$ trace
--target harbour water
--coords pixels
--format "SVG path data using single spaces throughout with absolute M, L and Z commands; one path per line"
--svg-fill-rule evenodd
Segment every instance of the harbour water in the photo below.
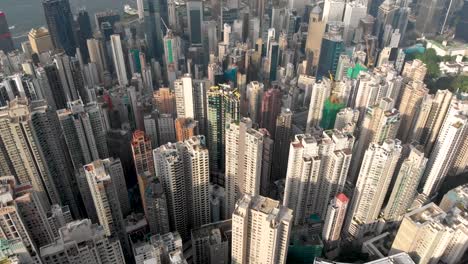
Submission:
M 46 24 L 42 5 L 42 0 L 0 0 L 0 10 L 6 13 L 8 23 L 16 43 L 24 41 L 30 29 L 34 27 L 43 26 Z M 94 13 L 107 10 L 117 10 L 121 13 L 123 13 L 124 4 L 129 4 L 133 7 L 136 7 L 135 0 L 69 0 L 71 8 L 74 13 L 83 8 L 87 10 L 91 18 L 92 25 L 94 26 Z

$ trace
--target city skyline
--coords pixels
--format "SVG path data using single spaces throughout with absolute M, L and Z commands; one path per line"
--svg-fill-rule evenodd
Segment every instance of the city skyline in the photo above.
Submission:
M 70 0 L 41 0 L 37 11 L 25 2 L 23 21 L 32 18 L 24 37 L 15 28 L 19 17 L 11 17 L 20 3 L 0 2 L 0 234 L 0 262 L 12 264 L 74 263 L 131 264 L 288 264 L 311 263 L 455 264 L 468 262 L 468 34 L 464 28 L 468 1 L 456 0 L 413 1 L 395 0 L 184 0 L 151 0 L 117 1 L 107 6 Z

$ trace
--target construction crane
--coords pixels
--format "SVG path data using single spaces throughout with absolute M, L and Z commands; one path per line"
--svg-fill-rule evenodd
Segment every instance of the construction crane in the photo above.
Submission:
M 329 75 L 331 81 L 334 82 L 334 78 L 332 73 L 330 72 L 332 71 L 328 71 Z
M 160 18 L 164 26 L 165 27 L 167 32 L 171 30 L 167 27 L 167 26 L 165 22 L 162 17 Z

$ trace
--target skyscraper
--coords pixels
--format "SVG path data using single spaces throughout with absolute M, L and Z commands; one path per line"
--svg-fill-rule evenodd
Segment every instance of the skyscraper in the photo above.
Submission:
M 345 228 L 348 235 L 353 239 L 360 241 L 364 236 L 366 232 L 374 230 L 376 221 L 381 211 L 385 197 L 397 164 L 401 154 L 402 148 L 398 140 L 387 139 L 382 143 L 372 143 L 368 148 L 362 160 L 362 164 L 353 196 L 350 209 Z
M 157 119 L 158 137 L 159 145 L 162 145 L 166 144 L 170 142 L 175 142 L 176 140 L 175 128 L 173 115 L 169 114 L 160 114 Z
M 51 38 L 48 29 L 44 27 L 42 27 L 35 29 L 36 28 L 31 29 L 31 30 L 28 35 L 28 39 L 31 45 L 32 51 L 38 54 L 49 51 L 53 50 L 53 46 Z
M 407 211 L 413 202 L 417 194 L 417 188 L 426 167 L 427 158 L 425 158 L 422 146 L 407 145 L 408 150 L 402 151 L 410 153 L 401 157 L 406 156 L 401 163 L 400 162 L 395 171 L 395 182 L 390 193 L 390 197 L 384 211 L 384 219 L 392 221 L 394 220 L 398 221 Z
M 97 39 L 92 38 L 87 40 L 87 47 L 89 54 L 89 60 L 90 62 L 95 64 L 97 69 L 97 73 L 101 82 L 104 80 L 104 73 L 107 69 L 107 66 L 105 57 L 101 41 Z
M 7 206 L 11 205 L 16 207 L 28 234 L 37 247 L 40 247 L 50 243 L 53 241 L 53 233 L 48 221 L 46 211 L 48 209 L 43 206 L 39 197 L 36 191 L 34 191 L 32 186 L 28 184 L 16 185 L 12 176 L 5 176 L 0 178 L 2 191 L 1 194 L 5 199 L 3 204 Z M 6 237 L 10 237 L 7 234 Z
M 166 114 L 170 114 L 174 115 L 176 114 L 175 101 L 175 96 L 173 92 L 168 88 L 160 88 L 160 89 L 154 92 L 153 95 L 154 101 L 156 108 L 159 112 L 159 113 Z
M 72 222 L 63 227 L 59 231 L 59 235 L 54 242 L 41 248 L 40 256 L 46 263 L 69 263 L 77 260 L 81 261 L 85 260 L 90 263 L 100 263 L 104 264 L 119 263 L 124 263 L 125 261 L 120 241 L 115 238 L 110 238 L 103 227 L 97 224 L 93 224 L 89 219 L 84 219 Z
M 113 217 L 118 217 L 120 211 L 123 217 L 130 213 L 130 208 L 124 174 L 120 159 L 109 158 L 107 159 L 98 159 L 84 166 L 84 168 L 88 182 L 93 198 L 100 221 L 105 225 L 105 221 L 109 221 L 106 210 L 116 210 L 112 211 Z M 102 211 L 101 203 L 110 203 L 112 208 L 105 209 Z M 109 226 L 107 231 L 113 228 L 119 228 L 117 223 L 113 223 L 117 226 Z M 110 222 L 107 224 L 112 225 Z
M 113 59 L 115 70 L 119 83 L 119 85 L 124 86 L 128 85 L 128 80 L 127 73 L 122 46 L 121 42 L 120 35 L 116 34 L 111 36 L 111 43 Z
M 164 54 L 165 62 L 167 73 L 167 77 L 169 82 L 174 81 L 177 75 L 179 75 L 178 70 L 179 72 L 179 61 L 182 56 L 181 51 L 181 41 L 180 37 L 175 35 L 171 30 L 168 30 L 166 35 L 164 37 Z
M 208 145 L 210 153 L 210 171 L 217 175 L 225 170 L 225 140 L 226 128 L 231 122 L 240 121 L 240 94 L 228 86 L 212 86 L 207 93 L 207 133 Z M 212 182 L 224 186 L 224 177 L 212 176 Z
M 294 223 L 297 225 L 305 223 L 309 217 L 313 214 L 325 219 L 329 202 L 332 199 L 338 194 L 343 192 L 349 167 L 351 160 L 351 151 L 354 141 L 353 137 L 344 135 L 337 131 L 327 131 L 322 134 L 312 135 L 308 134 L 302 135 L 296 135 L 294 140 L 291 143 L 288 162 L 288 168 L 283 204 L 293 210 L 295 216 Z
M 75 170 L 79 170 L 84 165 L 98 159 L 103 159 L 109 156 L 106 139 L 106 129 L 105 122 L 102 117 L 98 105 L 91 103 L 85 107 L 80 99 L 67 104 L 70 108 L 58 110 L 57 113 L 73 165 Z
M 192 234 L 191 236 L 193 248 L 193 259 L 195 264 L 202 264 L 229 263 L 231 253 L 230 249 L 230 245 L 232 230 L 232 223 L 231 218 L 227 220 L 213 223 L 205 225 L 197 229 L 192 230 Z
M 256 195 L 260 193 L 260 182 L 262 170 L 263 140 L 263 134 L 252 128 L 252 121 L 248 118 L 243 118 L 238 122 L 232 122 L 226 130 L 226 143 L 225 154 L 226 158 L 225 181 L 226 198 L 225 213 L 226 218 L 234 211 L 235 203 L 244 194 Z
M 67 101 L 75 100 L 79 100 L 78 87 L 78 83 L 77 81 L 79 77 L 73 70 L 73 64 L 74 58 L 73 58 L 62 52 L 54 55 L 54 64 L 58 71 L 58 76 L 60 80 L 60 84 L 61 92 Z
M 83 61 L 83 63 L 87 63 L 89 59 L 89 54 L 87 44 L 87 40 L 92 38 L 93 37 L 93 33 L 90 18 L 88 12 L 85 10 L 80 10 L 77 15 L 76 18 L 76 22 L 78 25 L 77 40 L 77 44 L 80 50 Z
M 2 198 L 0 203 L 3 209 L 0 213 L 0 228 L 3 233 L 4 238 L 13 242 L 17 237 L 21 241 L 27 251 L 26 255 L 24 252 L 19 256 L 27 259 L 21 259 L 24 261 L 28 261 L 31 263 L 41 263 L 39 256 L 39 251 L 36 245 L 28 231 L 25 223 L 14 200 L 13 193 L 13 186 L 6 184 L 1 187 L 0 193 L 0 197 Z M 9 180 L 15 182 L 14 178 Z
M 189 231 L 192 226 L 197 227 L 209 223 L 210 217 L 209 192 L 208 193 L 209 179 L 209 173 L 208 150 L 203 146 L 204 142 L 204 136 L 198 136 L 190 139 L 184 142 L 178 142 L 174 144 L 169 143 L 161 146 L 153 151 L 156 173 L 161 181 L 166 196 L 171 230 L 177 230 L 181 235 L 183 239 L 189 238 Z
M 355 151 L 354 149 L 353 162 L 349 176 L 349 181 L 353 183 L 357 180 L 359 170 L 364 153 L 371 143 L 376 142 L 380 144 L 384 142 L 387 139 L 395 139 L 400 123 L 400 113 L 395 109 L 390 109 L 388 104 L 392 99 L 385 98 L 381 100 L 380 105 L 376 105 L 368 108 L 366 112 L 358 142 Z
M 277 116 L 281 113 L 281 104 L 282 94 L 280 90 L 278 89 L 271 88 L 263 94 L 261 110 L 261 114 L 260 127 L 266 128 L 273 138 L 275 137 L 276 120 Z
M 84 170 L 98 218 L 100 224 L 104 230 L 105 235 L 120 239 L 125 252 L 128 248 L 128 240 L 124 224 L 124 216 L 128 214 L 130 209 L 126 184 L 121 163 L 119 159 L 111 159 L 97 160 L 84 166 Z
M 309 132 L 315 127 L 319 125 L 322 119 L 323 110 L 326 99 L 330 96 L 331 90 L 331 81 L 328 79 L 323 79 L 322 81 L 314 84 L 312 90 L 311 98 L 310 103 L 306 127 L 306 131 Z
M 433 203 L 431 203 L 419 208 L 418 208 L 407 214 L 405 216 L 402 221 L 392 245 L 389 254 L 392 254 L 400 252 L 406 252 L 418 263 L 430 263 L 437 262 L 440 258 L 445 250 L 450 240 L 450 233 L 448 229 L 443 223 L 446 216 L 446 213 Z
M 177 118 L 194 118 L 195 116 L 193 89 L 192 76 L 189 74 L 185 74 L 182 78 L 175 81 L 174 84 L 175 96 L 176 104 Z
M 170 232 L 169 212 L 168 211 L 166 195 L 165 195 L 163 187 L 159 179 L 153 177 L 147 184 L 144 192 L 146 207 L 146 217 L 151 234 L 165 234 Z
M 0 114 L 0 129 L 1 149 L 5 156 L 2 162 L 5 163 L 0 165 L 4 171 L 7 170 L 12 175 L 14 175 L 20 184 L 31 184 L 36 192 L 37 191 L 43 205 L 47 210 L 51 203 L 59 203 L 59 196 L 54 181 L 47 167 L 47 161 L 42 151 L 42 147 L 45 142 L 41 142 L 35 137 L 35 133 L 44 133 L 44 131 L 36 131 L 33 121 L 31 117 L 32 111 L 30 102 L 26 99 L 18 98 L 9 103 L 8 107 L 1 109 Z
M 135 264 L 156 263 L 183 264 L 187 263 L 180 254 L 183 248 L 183 242 L 181 237 L 178 232 L 170 232 L 163 234 L 158 234 L 148 237 L 148 241 L 140 242 L 136 243 L 133 248 L 133 254 L 135 258 Z M 181 257 L 180 262 L 174 262 L 170 260 L 175 255 Z
M 427 71 L 427 66 L 420 60 L 416 59 L 416 60 L 406 62 L 405 64 L 401 75 L 408 81 L 410 80 L 415 81 L 420 81 L 420 82 L 424 81 Z
M 273 40 L 269 42 L 268 55 L 269 68 L 268 70 L 269 74 L 269 78 L 267 79 L 270 83 L 277 80 L 277 72 L 280 60 L 280 55 L 279 44 L 278 42 Z
M 292 137 L 292 113 L 288 108 L 279 115 L 276 120 L 276 124 L 274 142 L 273 166 L 272 167 L 272 176 L 273 180 L 284 179 L 286 175 L 290 142 Z
M 351 43 L 354 39 L 355 32 L 358 27 L 359 23 L 361 19 L 366 17 L 367 13 L 367 6 L 361 1 L 354 1 L 350 2 L 347 2 L 343 18 L 344 28 L 343 40 L 347 44 Z
M 4 51 L 6 54 L 14 49 L 14 45 L 12 40 L 12 36 L 10 32 L 8 23 L 6 19 L 6 15 L 4 12 L 0 11 L 0 50 Z
M 468 19 L 466 16 L 462 16 L 456 26 L 456 33 L 455 31 L 456 38 L 464 40 L 465 42 L 468 41 L 468 29 L 467 31 L 468 25 Z M 465 0 L 461 13 L 467 13 L 468 11 L 468 2 L 467 4 Z
M 453 208 L 460 204 L 466 204 L 466 198 L 468 194 L 468 184 L 464 184 L 452 189 L 445 194 L 442 199 L 439 205 L 439 206 L 443 211 L 448 212 Z
M 161 59 L 164 52 L 163 41 L 162 18 L 166 24 L 168 22 L 167 15 L 167 1 L 161 0 L 142 0 L 144 5 L 139 5 L 143 7 L 144 21 L 144 28 L 145 32 L 146 40 L 148 44 L 148 54 L 149 58 Z
M 277 201 L 264 197 L 256 195 L 254 196 L 245 194 L 237 201 L 235 209 L 232 215 L 232 249 L 231 251 L 232 263 L 246 264 L 251 263 L 273 263 L 282 264 L 286 263 L 286 259 L 289 242 L 289 237 L 292 225 L 293 211 L 283 206 Z
M 414 141 L 418 142 L 425 147 L 425 153 L 428 154 L 432 148 L 446 114 L 449 106 L 452 100 L 453 94 L 447 90 L 438 90 L 435 95 L 426 95 L 423 99 L 416 118 L 413 129 L 410 134 L 409 141 Z
M 359 116 L 359 111 L 351 108 L 343 108 L 337 113 L 334 126 L 334 129 L 340 130 L 348 128 L 352 130 L 349 132 L 353 132 L 355 127 L 357 126 L 357 124 Z
M 340 193 L 331 201 L 328 207 L 327 213 L 322 234 L 323 239 L 328 251 L 332 250 L 338 246 L 341 239 L 341 232 L 345 218 L 347 207 L 349 202 L 349 198 L 344 194 Z
M 76 42 L 74 33 L 73 22 L 73 17 L 70 6 L 69 0 L 43 0 L 42 3 L 47 24 L 52 41 L 53 44 L 56 49 L 63 49 L 68 56 L 74 56 L 76 49 Z
M 198 134 L 198 122 L 191 118 L 177 118 L 175 121 L 176 140 L 179 141 L 185 141 Z
M 418 2 L 416 18 L 415 25 L 416 32 L 422 35 L 428 36 L 432 36 L 441 31 L 444 18 L 447 11 L 446 8 L 447 1 L 443 0 L 429 0 L 427 1 L 420 1 Z
M 342 34 L 342 29 L 340 23 L 335 22 L 328 24 L 328 31 L 324 35 L 321 43 L 320 54 L 316 76 L 318 80 L 325 76 L 335 75 L 338 64 L 340 54 L 342 53 L 345 47 L 344 46 Z
M 191 0 L 186 3 L 187 9 L 188 28 L 189 30 L 190 43 L 193 45 L 201 45 L 202 43 L 202 32 L 203 10 L 203 1 Z
M 335 21 L 342 21 L 345 8 L 345 4 L 346 4 L 344 0 L 325 0 L 324 2 L 324 6 L 322 19 L 325 23 Z
M 465 140 L 468 128 L 468 116 L 466 110 L 466 106 L 461 102 L 454 100 L 450 106 L 435 143 L 429 158 L 423 180 L 423 193 L 429 197 L 437 193 L 457 155 L 457 151 Z
M 400 127 L 398 133 L 398 138 L 403 142 L 408 142 L 408 138 L 412 135 L 410 133 L 415 129 L 414 125 L 416 121 L 417 117 L 417 112 L 420 107 L 424 97 L 429 93 L 429 91 L 424 83 L 420 81 L 413 81 L 405 85 L 401 97 L 401 102 L 399 108 L 401 118 L 401 122 Z
M 382 48 L 385 47 L 384 32 L 387 26 L 391 26 L 392 28 L 396 26 L 394 22 L 396 19 L 399 9 L 394 0 L 385 0 L 379 7 L 376 20 L 374 35 L 378 38 L 380 47 Z
M 259 131 L 263 136 L 263 142 L 261 162 L 261 168 L 260 191 L 260 195 L 266 196 L 270 196 L 274 183 L 274 178 L 271 176 L 272 172 L 272 167 L 274 155 L 274 142 L 269 132 L 265 128 L 260 128 Z
M 136 130 L 133 134 L 131 145 L 133 157 L 133 159 L 135 166 L 138 184 L 139 189 L 143 207 L 146 216 L 148 215 L 146 201 L 145 202 L 146 196 L 145 194 L 148 184 L 155 175 L 154 162 L 151 141 L 151 139 L 145 135 L 144 131 Z
M 208 110 L 207 101 L 207 93 L 210 87 L 210 83 L 208 79 L 194 79 L 193 82 L 194 118 L 193 118 L 197 123 L 198 134 L 207 135 Z M 196 75 L 201 75 L 197 72 L 200 72 L 196 70 Z
M 54 182 L 61 203 L 69 206 L 74 216 L 78 217 L 83 214 L 85 208 L 82 208 L 81 197 L 74 174 L 73 165 L 70 161 L 65 139 L 61 130 L 59 121 L 56 112 L 48 106 L 45 101 L 35 101 L 31 103 L 31 124 L 38 141 L 38 144 L 43 154 L 48 173 Z
M 256 81 L 254 81 L 247 84 L 247 91 L 246 96 L 248 103 L 247 115 L 252 121 L 252 123 L 256 124 L 260 122 L 261 116 L 260 114 L 263 94 L 264 90 L 264 84 Z
M 315 72 L 316 67 L 319 65 L 319 61 L 321 49 L 322 38 L 325 32 L 326 26 L 326 21 L 320 18 L 321 13 L 321 9 L 317 6 L 311 11 L 309 18 L 308 33 L 306 43 L 306 54 L 312 58 L 312 65 L 307 65 L 307 67 L 311 69 L 310 73 Z

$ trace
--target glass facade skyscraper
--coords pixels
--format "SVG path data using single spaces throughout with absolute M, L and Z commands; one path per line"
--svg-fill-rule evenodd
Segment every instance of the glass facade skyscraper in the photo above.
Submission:
M 44 0 L 42 3 L 47 24 L 49 31 L 53 44 L 56 49 L 63 49 L 67 55 L 74 56 L 76 51 L 76 43 L 74 31 L 73 26 L 73 17 L 68 0 Z
M 8 52 L 14 49 L 14 47 L 11 34 L 10 32 L 5 13 L 0 11 L 0 50 L 3 50 L 4 52 Z

